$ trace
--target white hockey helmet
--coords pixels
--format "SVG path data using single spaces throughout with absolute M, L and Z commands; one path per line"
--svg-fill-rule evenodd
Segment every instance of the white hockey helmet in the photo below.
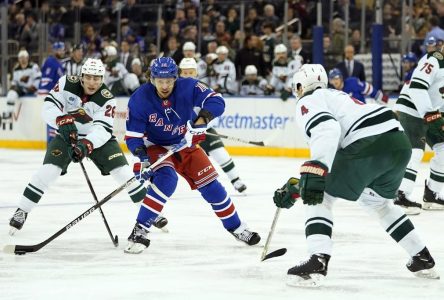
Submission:
M 22 57 L 29 57 L 29 53 L 25 50 L 20 50 L 18 53 L 17 57 L 19 58 Z
M 184 51 L 194 51 L 196 50 L 196 46 L 193 42 L 189 41 L 187 42 L 185 42 L 182 49 Z
M 216 53 L 217 54 L 228 54 L 229 52 L 228 48 L 225 46 L 219 46 L 218 48 L 217 46 Z
M 117 56 L 117 51 L 116 47 L 115 47 L 111 45 L 105 47 L 105 52 L 107 57 L 112 56 Z
M 279 44 L 275 46 L 274 51 L 275 54 L 280 53 L 287 53 L 287 47 L 283 44 Z
M 196 69 L 197 71 L 197 64 L 195 59 L 191 58 L 183 58 L 180 63 L 179 66 L 180 69 Z
M 298 100 L 299 97 L 297 92 L 300 87 L 302 90 L 302 95 L 313 90 L 317 88 L 326 88 L 328 84 L 328 79 L 327 74 L 324 68 L 321 64 L 304 64 L 299 70 L 299 71 L 294 74 L 292 81 L 292 91 L 294 95 Z
M 257 69 L 255 65 L 248 65 L 247 67 L 246 65 L 245 71 L 245 75 L 257 75 L 258 70 Z
M 101 60 L 99 59 L 88 58 L 83 65 L 81 69 L 81 75 L 85 74 L 97 76 L 102 76 L 102 78 L 105 74 L 105 68 Z

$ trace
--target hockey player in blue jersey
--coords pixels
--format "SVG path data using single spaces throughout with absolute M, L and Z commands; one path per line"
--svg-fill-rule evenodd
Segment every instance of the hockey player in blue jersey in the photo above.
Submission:
M 418 60 L 417 56 L 412 52 L 403 55 L 401 60 L 402 64 L 403 78 L 403 83 L 409 83 L 411 79 L 413 72 L 416 67 Z
M 348 94 L 354 98 L 364 103 L 366 103 L 365 97 L 367 96 L 375 99 L 377 103 L 385 105 L 388 101 L 388 97 L 380 90 L 375 90 L 370 83 L 364 81 L 360 81 L 357 77 L 349 77 L 344 80 L 342 74 L 340 70 L 334 67 L 329 73 L 329 82 L 331 86 L 338 90 L 341 90 Z
M 169 57 L 162 57 L 154 60 L 150 68 L 150 82 L 141 86 L 130 98 L 128 105 L 127 128 L 125 139 L 129 150 L 142 161 L 154 162 L 172 146 L 186 141 L 187 147 L 171 156 L 154 168 L 150 178 L 151 184 L 148 188 L 146 196 L 140 208 L 136 223 L 128 239 L 128 244 L 124 252 L 136 254 L 140 253 L 149 246 L 150 242 L 147 235 L 152 224 L 176 189 L 179 174 L 184 177 L 192 189 L 197 189 L 205 200 L 210 204 L 214 212 L 220 219 L 224 227 L 238 240 L 250 245 L 257 244 L 260 240 L 259 234 L 248 229 L 245 223 L 241 222 L 233 203 L 222 185 L 217 179 L 218 175 L 204 151 L 196 144 L 205 139 L 205 132 L 210 126 L 211 121 L 223 113 L 225 106 L 224 100 L 221 95 L 196 79 L 188 78 L 178 78 L 178 69 L 173 59 Z M 194 112 L 193 107 L 202 107 L 198 115 Z
M 55 42 L 52 46 L 53 55 L 50 55 L 45 61 L 41 69 L 42 76 L 38 90 L 38 94 L 43 95 L 47 95 L 57 83 L 60 77 L 64 76 L 64 69 L 62 65 L 61 59 L 65 56 L 65 46 L 63 42 Z

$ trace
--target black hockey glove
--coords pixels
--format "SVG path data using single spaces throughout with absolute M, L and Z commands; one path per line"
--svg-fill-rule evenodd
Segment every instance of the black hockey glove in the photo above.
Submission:
M 93 145 L 89 140 L 85 139 L 81 139 L 77 144 L 72 147 L 68 147 L 68 153 L 72 160 L 72 161 L 76 163 L 82 161 L 83 159 L 91 154 L 93 150 Z
M 68 114 L 66 115 L 60 116 L 56 118 L 56 124 L 58 127 L 58 131 L 63 140 L 68 144 L 71 145 L 72 143 L 77 141 L 77 137 L 78 131 L 74 122 L 75 122 L 75 118 Z
M 297 199 L 300 197 L 299 186 L 299 179 L 292 177 L 280 188 L 275 191 L 273 198 L 273 200 L 276 206 L 280 208 L 286 208 L 288 209 L 292 207 Z
M 322 203 L 325 189 L 325 182 L 328 171 L 328 167 L 319 161 L 315 160 L 305 162 L 301 167 L 300 172 L 301 176 L 299 184 L 300 194 L 304 204 L 313 205 Z
M 133 172 L 137 180 L 143 184 L 147 181 L 149 180 L 153 173 L 152 171 L 145 171 L 144 169 L 150 166 L 149 158 L 146 147 L 144 146 L 140 146 L 135 149 L 133 153 L 136 157 L 138 157 L 140 161 L 139 162 L 135 162 L 133 166 Z
M 438 112 L 430 112 L 425 114 L 424 119 L 425 121 L 428 125 L 429 132 L 432 136 L 436 136 L 442 138 L 444 138 L 444 119 L 441 114 L 441 113 L 437 111 Z

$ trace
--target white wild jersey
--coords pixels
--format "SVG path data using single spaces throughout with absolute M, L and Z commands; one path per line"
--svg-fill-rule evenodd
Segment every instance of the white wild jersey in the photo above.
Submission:
M 363 138 L 380 134 L 395 129 L 403 131 L 402 127 L 395 117 L 393 111 L 386 107 L 375 104 L 364 104 L 341 91 L 332 89 L 316 89 L 314 92 L 308 93 L 297 101 L 297 105 L 296 110 L 298 126 L 309 143 L 312 160 L 319 160 L 331 168 L 337 150 L 346 147 L 356 141 Z
M 272 69 L 272 75 L 270 81 L 270 85 L 274 87 L 278 92 L 283 88 L 291 89 L 291 83 L 293 75 L 299 70 L 302 65 L 300 60 L 290 60 L 288 59 L 284 62 L 277 60 L 274 61 Z
M 107 67 L 106 69 L 104 83 L 111 88 L 112 88 L 113 84 L 118 81 L 122 79 L 129 73 L 125 66 L 121 63 L 117 62 L 114 67 L 111 68 Z
M 394 110 L 396 110 L 422 119 L 427 112 L 433 112 L 439 110 L 444 104 L 443 98 L 444 92 L 444 56 L 439 52 L 433 52 L 433 53 L 425 55 L 419 60 L 418 64 L 413 73 L 410 83 L 405 83 L 400 93 L 400 95 L 394 107 Z
M 234 63 L 228 58 L 223 61 L 224 62 L 216 61 L 213 65 L 214 70 L 217 74 L 216 82 L 215 84 L 219 85 L 225 94 L 225 89 L 229 93 L 235 93 L 237 90 L 236 73 L 236 69 Z
M 66 75 L 61 77 L 56 85 L 49 93 L 45 99 L 43 107 L 42 116 L 46 123 L 54 128 L 58 128 L 56 124 L 56 118 L 63 115 L 68 114 L 72 115 L 75 119 L 75 124 L 78 130 L 79 138 L 85 138 L 92 142 L 94 148 L 98 148 L 104 145 L 108 140 L 112 138 L 116 101 L 114 97 L 104 83 L 96 93 L 90 96 L 85 95 L 80 81 L 80 77 Z
M 257 79 L 253 81 L 249 81 L 246 79 L 241 82 L 240 94 L 241 96 L 256 95 L 263 95 L 267 85 L 267 81 L 261 77 L 257 77 Z
M 30 62 L 25 68 L 21 68 L 19 64 L 14 68 L 13 72 L 13 76 L 11 84 L 18 87 L 22 89 L 28 89 L 33 86 L 37 91 L 42 75 L 38 65 L 34 63 Z

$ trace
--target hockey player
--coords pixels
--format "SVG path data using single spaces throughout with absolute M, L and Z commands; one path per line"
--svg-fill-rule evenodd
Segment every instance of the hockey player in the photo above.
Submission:
M 148 160 L 152 163 L 171 146 L 182 142 L 186 142 L 187 147 L 168 158 L 152 171 L 151 183 L 139 212 L 135 226 L 128 239 L 128 246 L 124 249 L 126 253 L 141 253 L 150 243 L 147 235 L 153 221 L 161 212 L 168 199 L 172 196 L 176 188 L 179 174 L 186 179 L 192 189 L 197 189 L 205 200 L 210 204 L 213 210 L 220 219 L 224 227 L 238 240 L 250 245 L 258 244 L 260 237 L 256 232 L 249 231 L 246 224 L 241 222 L 233 203 L 224 188 L 217 179 L 217 173 L 203 150 L 195 145 L 205 138 L 205 131 L 210 127 L 209 123 L 215 118 L 221 115 L 224 110 L 224 100 L 220 95 L 195 79 L 189 78 L 177 78 L 178 74 L 177 66 L 171 57 L 161 57 L 156 59 L 150 68 L 150 83 L 141 86 L 130 98 L 128 106 L 127 130 L 125 139 L 129 150 L 142 161 Z M 201 107 L 198 115 L 194 112 L 193 107 Z
M 236 190 L 240 193 L 244 192 L 247 188 L 245 184 L 240 180 L 239 174 L 235 165 L 227 150 L 224 147 L 224 145 L 220 137 L 214 136 L 218 134 L 214 128 L 210 128 L 206 131 L 214 135 L 211 135 L 207 135 L 205 140 L 199 144 L 209 156 L 215 160 L 226 174 L 230 180 Z M 198 67 L 195 60 L 192 58 L 184 58 L 179 65 L 179 73 L 180 77 L 187 78 L 193 78 L 197 79 L 197 71 Z M 194 111 L 198 114 L 200 110 L 200 107 L 196 107 Z
M 21 50 L 18 54 L 18 64 L 14 67 L 10 90 L 8 92 L 6 98 L 7 102 L 7 106 L 6 110 L 3 114 L 3 119 L 8 119 L 12 118 L 12 114 L 14 110 L 17 100 L 21 97 L 25 95 L 30 95 L 35 94 L 38 88 L 41 78 L 41 73 L 38 65 L 34 63 L 29 61 L 29 53 L 25 50 Z
M 197 79 L 208 84 L 207 75 L 207 66 L 206 62 L 196 55 L 196 46 L 193 42 L 187 41 L 189 42 L 185 42 L 182 49 L 183 51 L 184 58 L 192 58 L 196 60 L 197 66 Z
M 349 77 L 344 80 L 342 74 L 340 70 L 334 67 L 329 73 L 329 82 L 335 89 L 340 90 L 348 94 L 352 97 L 366 104 L 365 96 L 374 98 L 377 103 L 384 105 L 388 103 L 388 98 L 382 91 L 373 88 L 372 84 L 365 82 L 360 81 L 357 77 Z
M 425 55 L 419 60 L 418 65 L 413 72 L 411 81 L 404 84 L 394 108 L 398 113 L 399 119 L 407 134 L 413 147 L 412 156 L 408 165 L 401 184 L 395 204 L 403 206 L 408 214 L 419 214 L 421 209 L 444 209 L 444 199 L 440 194 L 444 186 L 444 134 L 443 130 L 444 120 L 439 110 L 442 105 L 442 87 L 444 83 L 444 67 L 443 46 L 441 45 L 440 50 Z M 423 156 L 426 142 L 435 154 L 430 163 L 430 173 L 425 185 L 423 197 L 423 206 L 410 198 L 412 194 L 421 160 Z
M 88 156 L 101 171 L 102 175 L 111 175 L 120 186 L 134 176 L 132 169 L 129 167 L 126 159 L 116 139 L 113 135 L 113 126 L 116 103 L 114 97 L 103 82 L 105 69 L 101 61 L 97 59 L 88 59 L 82 67 L 81 76 L 62 76 L 44 100 L 42 116 L 46 123 L 53 127 L 58 129 L 58 134 L 48 146 L 42 166 L 38 170 L 31 179 L 24 191 L 23 195 L 19 201 L 18 208 L 10 221 L 11 235 L 22 228 L 27 216 L 40 200 L 44 193 L 55 181 L 58 177 L 67 173 L 67 168 L 71 162 L 78 162 Z M 146 190 L 142 183 L 137 181 L 127 188 L 128 193 L 133 202 L 140 202 L 144 197 Z
M 401 62 L 402 62 L 403 79 L 403 83 L 410 82 L 413 72 L 416 66 L 418 61 L 417 57 L 413 52 L 409 52 L 409 53 L 403 55 Z
M 120 61 L 115 47 L 110 45 L 110 46 L 105 47 L 104 53 L 105 55 L 104 62 L 106 63 L 105 84 L 110 87 L 111 92 L 116 95 L 131 95 L 140 85 L 139 81 L 136 75 L 128 72 L 126 68 Z
M 216 78 L 215 83 L 212 87 L 213 90 L 220 93 L 229 95 L 233 95 L 237 93 L 236 70 L 234 64 L 228 57 L 229 52 L 227 46 L 220 46 L 216 49 L 216 53 L 218 57 L 213 66 L 215 73 Z
M 257 76 L 258 71 L 256 67 L 253 65 L 248 65 L 245 69 L 245 78 L 241 83 L 240 95 L 243 96 L 260 95 L 264 95 L 266 90 L 267 82 L 264 78 L 260 77 Z
M 55 86 L 61 76 L 62 77 L 64 74 L 65 70 L 63 69 L 62 60 L 65 54 L 65 44 L 62 42 L 55 42 L 52 46 L 53 55 L 50 55 L 45 61 L 41 69 L 42 74 L 42 78 L 38 90 L 38 95 L 47 95 L 51 89 Z
M 293 74 L 299 69 L 301 65 L 301 61 L 298 59 L 294 60 L 288 59 L 287 48 L 284 44 L 280 44 L 275 47 L 274 52 L 275 56 L 275 60 L 273 61 L 272 74 L 269 84 L 267 85 L 267 89 L 269 93 L 274 93 L 278 96 L 285 102 L 291 94 L 291 79 Z
M 291 177 L 284 186 L 275 192 L 274 201 L 279 208 L 290 208 L 294 203 L 296 198 L 300 196 L 305 204 L 306 214 L 305 230 L 310 258 L 288 270 L 288 285 L 318 285 L 327 274 L 327 270 L 332 251 L 332 242 L 331 238 L 333 226 L 332 206 L 337 197 L 352 201 L 356 201 L 371 214 L 377 217 L 384 229 L 408 254 L 411 258 L 407 265 L 408 270 L 418 277 L 440 278 L 433 268 L 435 263 L 424 243 L 420 239 L 412 223 L 400 208 L 392 204 L 411 154 L 411 147 L 409 141 L 395 115 L 389 108 L 375 104 L 363 104 L 341 91 L 326 88 L 328 81 L 325 69 L 320 64 L 305 64 L 293 78 L 293 92 L 297 99 L 296 109 L 298 126 L 310 145 L 311 159 L 302 164 L 300 171 L 300 180 Z

